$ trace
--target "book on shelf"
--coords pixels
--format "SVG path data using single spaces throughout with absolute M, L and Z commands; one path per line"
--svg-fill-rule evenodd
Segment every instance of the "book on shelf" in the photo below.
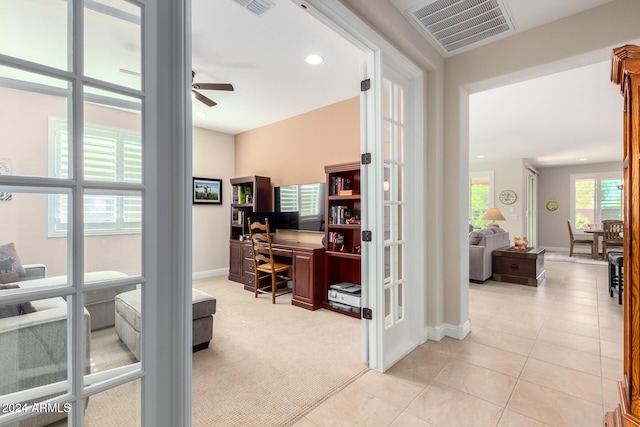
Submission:
M 341 251 L 344 247 L 345 240 L 345 236 L 341 233 L 335 232 L 331 232 L 333 233 L 329 233 L 329 241 L 328 250 L 331 251 Z
M 329 224 L 348 224 L 351 219 L 352 215 L 350 208 L 347 206 L 339 205 L 335 205 L 330 207 L 329 216 Z
M 346 178 L 338 176 L 330 176 L 330 195 L 334 196 L 338 195 L 343 196 L 352 195 L 354 194 L 352 188 L 352 182 L 350 178 Z M 351 193 L 346 194 L 350 191 Z

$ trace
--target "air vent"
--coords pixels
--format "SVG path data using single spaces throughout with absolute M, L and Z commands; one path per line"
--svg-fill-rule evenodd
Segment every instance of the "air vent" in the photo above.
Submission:
M 275 5 L 270 0 L 232 0 L 253 13 L 258 16 L 262 15 Z
M 513 25 L 506 10 L 499 0 L 437 0 L 429 3 L 420 5 L 406 12 L 415 24 L 427 34 L 436 45 L 448 53 L 470 46 L 505 32 L 513 31 Z

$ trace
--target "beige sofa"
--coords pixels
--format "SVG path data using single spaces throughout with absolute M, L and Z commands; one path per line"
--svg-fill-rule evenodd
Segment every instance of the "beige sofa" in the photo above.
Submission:
M 474 230 L 469 233 L 469 281 L 476 283 L 482 283 L 492 276 L 492 252 L 497 249 L 510 246 L 509 233 L 499 227 L 490 227 L 485 229 Z
M 31 301 L 30 305 L 36 311 L 14 316 L 0 318 L 0 392 L 0 396 L 58 382 L 67 379 L 67 326 L 68 312 L 65 300 L 59 297 Z M 41 285 L 47 270 L 41 265 L 24 266 L 28 275 L 9 285 L 17 285 L 23 289 Z M 64 412 L 41 413 L 18 424 L 22 426 L 43 426 L 66 417 Z M 84 353 L 85 357 L 86 373 L 90 373 L 90 339 L 91 317 L 88 310 L 84 309 L 84 319 L 86 328 Z M 28 401 L 30 403 L 43 401 L 51 396 Z

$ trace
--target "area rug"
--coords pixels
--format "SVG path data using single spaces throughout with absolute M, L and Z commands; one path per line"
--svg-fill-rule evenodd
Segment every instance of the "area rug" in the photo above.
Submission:
M 594 260 L 588 255 L 583 256 L 577 255 L 570 257 L 567 255 L 559 253 L 550 253 L 545 256 L 545 260 L 554 261 L 574 263 L 584 264 L 599 265 L 607 265 L 607 262 L 602 260 Z
M 222 278 L 195 280 L 194 287 L 215 296 L 217 300 L 217 311 L 214 318 L 214 339 L 209 348 L 193 354 L 192 375 L 192 423 L 193 427 L 258 426 L 291 426 L 315 407 L 346 386 L 368 370 L 368 366 L 361 361 L 361 320 L 323 309 L 311 311 L 291 305 L 291 294 L 278 297 L 276 305 L 272 304 L 270 296 L 254 297 L 253 293 L 245 291 L 242 285 Z M 85 416 L 87 426 L 139 426 L 141 392 L 140 381 L 135 381 L 91 397 Z M 134 362 L 111 328 L 92 334 L 92 363 L 94 373 Z

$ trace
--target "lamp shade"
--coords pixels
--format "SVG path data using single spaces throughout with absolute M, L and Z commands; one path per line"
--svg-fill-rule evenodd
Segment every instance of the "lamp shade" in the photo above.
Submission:
M 498 226 L 497 222 L 495 221 L 499 220 L 503 221 L 506 220 L 505 218 L 500 211 L 496 208 L 490 208 L 485 214 L 482 218 L 484 220 L 488 220 L 493 221 L 488 225 L 491 226 Z

